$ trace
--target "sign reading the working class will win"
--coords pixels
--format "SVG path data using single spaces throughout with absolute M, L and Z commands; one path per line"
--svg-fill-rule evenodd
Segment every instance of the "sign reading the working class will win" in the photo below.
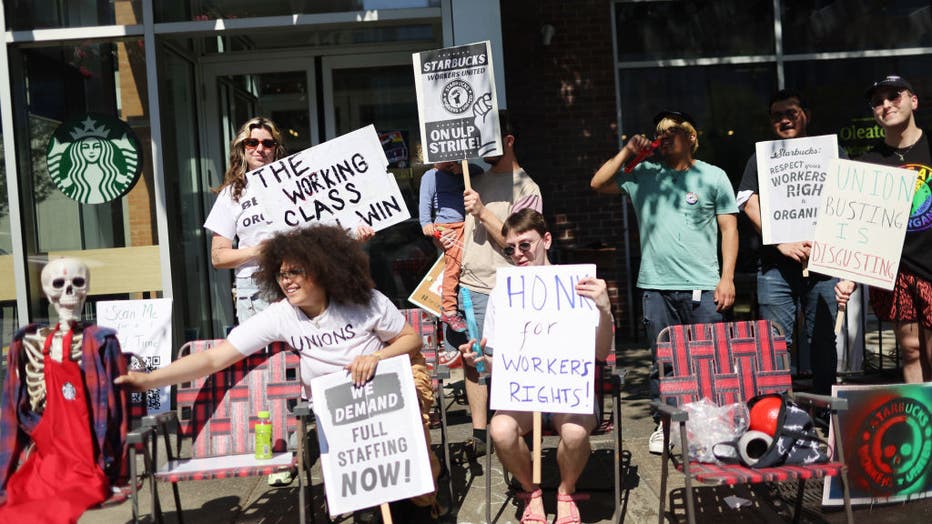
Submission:
M 889 290 L 894 286 L 916 185 L 916 171 L 848 160 L 838 159 L 829 170 L 823 189 L 822 201 L 808 264 L 810 270 Z
M 320 224 L 338 225 L 351 230 L 361 225 L 367 225 L 378 231 L 408 219 L 410 215 L 394 177 L 387 169 L 388 162 L 373 124 L 326 142 L 276 161 L 246 174 L 249 186 L 257 188 L 257 196 L 272 230 L 285 230 Z
M 839 428 L 831 426 L 830 439 L 837 433 L 841 439 L 847 465 L 851 501 L 855 504 L 868 504 L 899 501 L 932 496 L 932 383 L 918 384 L 851 386 L 833 386 L 832 395 L 848 400 L 849 409 L 838 412 Z M 842 487 L 838 476 L 825 481 L 822 504 L 829 505 L 843 504 Z
M 763 244 L 774 244 L 812 240 L 823 186 L 829 166 L 838 156 L 837 138 L 834 134 L 813 137 L 757 142 L 756 152 Z
M 493 354 L 491 404 L 492 409 L 590 414 L 594 412 L 595 339 L 599 315 L 593 300 L 577 295 L 576 284 L 581 278 L 597 274 L 594 264 L 577 265 L 499 268 L 497 272 L 496 282 L 485 318 L 492 316 L 494 325 L 486 332 L 487 346 Z
M 356 387 L 344 371 L 312 379 L 311 385 L 325 488 L 329 510 L 333 516 L 431 492 L 434 488 L 418 400 L 413 380 L 409 356 L 405 355 L 380 361 L 375 376 L 362 387 Z
M 489 41 L 481 42 L 412 54 L 421 133 L 424 144 L 424 163 L 461 160 L 479 157 L 502 155 L 502 151 L 491 50 Z

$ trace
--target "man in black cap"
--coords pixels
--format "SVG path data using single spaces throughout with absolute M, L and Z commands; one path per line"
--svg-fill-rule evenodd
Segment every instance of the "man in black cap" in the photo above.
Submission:
M 885 138 L 858 160 L 914 170 L 917 174 L 917 184 L 896 281 L 892 291 L 871 287 L 870 301 L 876 315 L 880 318 L 894 323 L 894 330 L 901 352 L 904 381 L 908 383 L 932 382 L 932 153 L 927 135 L 916 125 L 914 113 L 918 107 L 918 97 L 911 84 L 900 76 L 890 75 L 872 85 L 865 94 L 875 120 L 885 131 Z M 842 281 L 835 287 L 839 303 L 845 304 L 856 286 L 852 281 Z
M 811 241 L 803 241 L 761 246 L 760 265 L 757 277 L 758 300 L 761 318 L 777 322 L 784 329 L 788 347 L 793 344 L 794 325 L 799 311 L 803 312 L 805 330 L 800 335 L 805 338 L 805 346 L 798 343 L 798 368 L 800 372 L 812 372 L 815 393 L 829 394 L 836 377 L 837 358 L 834 328 L 837 305 L 833 291 L 838 279 L 814 273 L 806 275 L 803 270 L 810 254 Z M 800 92 L 781 90 L 772 95 L 768 108 L 772 131 L 777 138 L 785 140 L 806 137 L 811 112 Z M 738 202 L 758 232 L 762 229 L 756 152 L 748 160 L 738 191 Z M 845 151 L 839 148 L 839 157 L 847 158 Z
M 601 166 L 591 179 L 591 187 L 600 193 L 629 194 L 638 219 L 641 247 L 641 262 L 637 285 L 643 292 L 644 322 L 652 350 L 651 397 L 659 399 L 659 383 L 656 365 L 656 339 L 661 330 L 670 325 L 717 322 L 723 319 L 722 312 L 732 307 L 735 295 L 734 272 L 738 248 L 737 208 L 731 184 L 723 169 L 693 158 L 699 144 L 694 120 L 683 112 L 663 111 L 655 117 L 658 159 L 639 163 L 620 175 L 621 166 L 654 146 L 644 135 L 636 135 L 611 159 Z M 663 435 L 659 426 L 649 440 L 649 450 L 653 453 L 663 452 Z M 719 231 L 721 235 L 722 268 L 719 274 L 718 247 Z

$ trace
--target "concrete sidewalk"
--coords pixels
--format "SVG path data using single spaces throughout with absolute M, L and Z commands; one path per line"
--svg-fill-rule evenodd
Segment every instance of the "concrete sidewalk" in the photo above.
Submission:
M 619 366 L 628 369 L 622 404 L 623 468 L 622 521 L 632 523 L 658 522 L 658 511 L 661 459 L 647 452 L 647 441 L 654 427 L 648 411 L 647 375 L 649 356 L 648 349 L 634 347 L 619 349 Z M 196 523 L 258 523 L 297 522 L 297 483 L 285 488 L 269 488 L 265 478 L 236 478 L 180 483 L 184 521 Z M 693 487 L 699 522 L 739 522 L 778 523 L 791 521 L 796 491 L 795 482 L 778 487 L 770 485 L 742 486 L 736 488 L 704 486 Z M 491 512 L 495 523 L 516 523 L 520 517 L 519 507 L 505 483 L 500 464 L 493 455 L 491 472 L 485 471 L 485 460 L 454 464 L 448 478 L 452 481 L 454 495 L 453 512 L 440 522 L 485 523 L 486 500 L 484 486 L 486 474 L 492 477 Z M 579 483 L 579 492 L 591 492 L 591 500 L 580 503 L 582 521 L 588 523 L 613 522 L 611 435 L 593 437 L 594 453 Z M 875 524 L 903 522 L 932 522 L 932 499 L 855 510 L 855 521 Z M 845 521 L 843 511 L 821 508 L 822 481 L 812 481 L 807 484 L 802 522 L 833 523 Z M 451 400 L 449 418 L 453 456 L 461 455 L 459 444 L 472 434 L 465 407 Z M 127 502 L 119 506 L 89 511 L 79 521 L 84 524 L 127 522 L 131 520 L 131 505 Z M 682 475 L 673 471 L 667 489 L 667 521 L 671 521 L 669 513 L 672 509 L 676 521 L 685 521 Z M 558 478 L 552 448 L 556 441 L 548 438 L 545 444 L 543 479 L 545 485 L 555 486 Z M 177 522 L 177 511 L 173 505 L 169 484 L 160 484 L 160 497 L 167 522 Z M 319 466 L 315 465 L 312 508 L 322 516 L 323 496 Z M 140 499 L 140 510 L 146 521 L 151 521 L 148 486 L 144 486 Z M 747 500 L 749 504 L 738 510 L 730 509 L 723 500 L 731 494 Z M 545 491 L 545 505 L 551 519 L 555 518 L 555 491 Z M 394 522 L 416 522 L 403 514 L 404 506 L 398 505 L 393 511 Z M 439 430 L 433 430 L 433 442 L 439 442 Z M 350 523 L 352 517 L 336 521 Z

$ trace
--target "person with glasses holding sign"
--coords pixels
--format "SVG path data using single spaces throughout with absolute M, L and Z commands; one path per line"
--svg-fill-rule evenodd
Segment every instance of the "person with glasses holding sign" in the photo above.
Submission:
M 834 288 L 838 278 L 802 271 L 810 256 L 811 241 L 803 241 L 760 246 L 760 265 L 757 277 L 757 289 L 760 315 L 764 319 L 777 322 L 785 331 L 787 346 L 792 346 L 794 329 L 798 311 L 802 310 L 805 322 L 805 351 L 798 351 L 797 371 L 813 374 L 813 386 L 816 393 L 829 394 L 836 377 L 837 355 L 834 325 L 837 308 L 834 297 Z M 772 132 L 777 138 L 783 140 L 806 137 L 811 114 L 809 107 L 800 93 L 781 89 L 773 95 L 768 106 Z M 756 152 L 748 159 L 738 190 L 738 202 L 760 236 L 762 228 L 757 157 Z M 839 158 L 847 158 L 846 152 L 839 146 Z
M 435 491 L 410 499 L 412 518 L 435 518 L 443 510 L 436 503 L 436 483 L 440 470 L 439 460 L 430 449 L 429 414 L 434 401 L 431 378 L 421 351 L 422 340 L 391 300 L 375 289 L 369 270 L 369 259 L 358 242 L 338 226 L 318 225 L 293 231 L 279 233 L 266 240 L 257 256 L 256 280 L 263 296 L 272 299 L 270 305 L 233 329 L 226 340 L 207 351 L 186 356 L 150 374 L 131 372 L 115 380 L 136 392 L 188 381 L 215 373 L 278 341 L 288 343 L 300 356 L 300 375 L 305 394 L 311 399 L 311 380 L 319 376 L 334 373 L 347 373 L 357 387 L 364 386 L 374 375 L 381 360 L 403 355 L 409 356 L 420 408 Z
M 932 152 L 927 134 L 915 122 L 915 112 L 919 106 L 918 96 L 912 85 L 900 76 L 890 75 L 872 85 L 865 94 L 875 120 L 885 130 L 885 137 L 857 160 L 917 171 L 917 183 L 895 284 L 892 291 L 872 287 L 869 294 L 872 307 L 877 317 L 894 323 L 894 331 L 901 353 L 903 376 L 906 383 L 932 382 Z M 841 281 L 836 287 L 836 298 L 840 304 L 846 304 L 855 288 L 855 282 Z
M 591 451 L 589 435 L 596 426 L 601 414 L 547 413 L 544 419 L 561 438 L 556 455 L 560 473 L 560 482 L 557 489 L 557 516 L 554 523 L 569 524 L 581 522 L 576 502 L 586 497 L 576 493 L 576 483 L 588 460 Z M 513 474 L 524 490 L 516 496 L 526 501 L 520 523 L 547 522 L 540 486 L 533 482 L 531 453 L 523 437 L 532 430 L 532 412 L 497 410 L 490 421 L 489 433 L 497 454 L 504 467 Z M 508 216 L 500 230 L 505 244 L 501 251 L 518 267 L 550 265 L 546 254 L 553 240 L 542 214 L 532 209 L 526 208 Z M 605 281 L 594 277 L 586 277 L 579 280 L 574 290 L 577 294 L 592 300 L 599 313 L 595 350 L 597 360 L 605 361 L 612 349 L 613 329 L 614 322 Z M 480 357 L 472 350 L 473 340 L 460 346 L 464 361 L 472 368 L 480 358 L 491 371 L 496 336 L 495 292 L 489 297 L 481 343 L 484 355 Z M 596 401 L 596 411 L 602 409 Z
M 656 367 L 656 339 L 661 330 L 670 325 L 721 322 L 724 312 L 732 307 L 735 297 L 734 274 L 738 248 L 737 207 L 731 184 L 724 170 L 692 157 L 699 145 L 695 120 L 686 113 L 674 111 L 662 111 L 654 117 L 656 137 L 653 142 L 643 135 L 634 135 L 617 154 L 601 166 L 591 179 L 590 186 L 598 192 L 612 194 L 626 193 L 631 199 L 638 220 L 641 249 L 641 263 L 637 286 L 642 290 L 644 322 L 652 353 L 651 398 L 659 399 L 659 373 Z M 663 453 L 663 429 L 658 425 L 649 440 L 649 452 Z M 656 148 L 656 158 L 623 167 L 631 160 L 643 159 L 650 148 Z M 717 245 L 720 232 L 722 265 L 720 274 Z

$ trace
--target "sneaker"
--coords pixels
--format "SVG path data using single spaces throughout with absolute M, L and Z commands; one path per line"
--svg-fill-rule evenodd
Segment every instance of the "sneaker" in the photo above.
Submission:
M 462 355 L 460 351 L 453 349 L 455 350 L 440 350 L 437 354 L 437 360 L 439 365 L 449 368 L 455 368 L 461 366 Z
M 663 454 L 663 444 L 664 440 L 663 431 L 662 425 L 658 425 L 654 432 L 650 435 L 649 440 L 649 452 L 652 454 Z
M 296 475 L 296 471 L 293 468 L 292 470 L 270 474 L 268 477 L 268 485 L 278 487 L 290 485 L 293 481 Z
M 466 332 L 467 328 L 465 319 L 459 313 L 444 313 L 441 317 L 441 321 L 449 326 L 453 331 L 461 333 Z

